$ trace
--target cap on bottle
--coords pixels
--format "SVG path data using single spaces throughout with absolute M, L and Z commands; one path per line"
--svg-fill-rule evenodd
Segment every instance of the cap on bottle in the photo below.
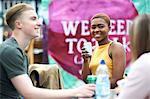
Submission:
M 103 58 L 100 62 L 100 64 L 106 64 L 104 59 Z

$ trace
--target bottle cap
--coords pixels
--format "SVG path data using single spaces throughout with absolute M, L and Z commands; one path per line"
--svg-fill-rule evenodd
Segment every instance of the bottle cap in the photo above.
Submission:
M 107 64 L 104 62 L 106 61 L 102 59 L 100 62 L 100 64 Z

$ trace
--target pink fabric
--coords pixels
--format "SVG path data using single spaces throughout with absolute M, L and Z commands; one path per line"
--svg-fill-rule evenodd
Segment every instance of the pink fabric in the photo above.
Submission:
M 150 80 L 150 76 L 149 78 L 150 72 L 149 73 L 150 67 L 150 61 L 147 59 L 150 59 L 150 53 L 146 53 L 142 55 L 132 64 L 131 63 L 131 68 L 129 74 L 126 79 L 125 84 L 122 89 L 120 93 L 118 98 L 116 99 L 150 99 L 150 86 L 149 88 Z
M 95 42 L 93 42 L 90 36 L 90 34 L 84 35 L 82 33 L 82 29 L 84 28 L 84 33 L 89 31 L 89 23 L 83 22 L 87 20 L 88 20 L 95 14 L 101 12 L 108 14 L 114 22 L 112 25 L 113 26 L 111 31 L 110 38 L 111 39 L 117 38 L 119 42 L 123 43 L 127 48 L 127 63 L 128 63 L 130 59 L 129 48 L 128 41 L 127 26 L 127 22 L 128 20 L 132 20 L 134 17 L 138 15 L 138 14 L 134 6 L 130 1 L 126 0 L 53 0 L 51 4 L 49 6 L 49 24 L 48 29 L 49 27 L 48 40 L 48 52 L 56 61 L 60 66 L 68 72 L 78 77 L 79 78 L 81 78 L 80 71 L 82 65 L 82 61 L 80 48 L 83 46 L 83 42 L 87 40 L 88 41 L 92 42 L 93 45 L 95 45 Z M 72 21 L 74 23 L 73 26 L 75 29 L 75 21 L 76 23 L 80 22 L 77 26 L 77 30 L 73 32 L 68 32 L 63 28 L 68 28 L 68 23 Z M 120 22 L 123 21 L 123 23 L 121 23 L 122 29 L 119 29 L 119 22 Z M 69 41 L 66 40 L 73 40 L 73 45 L 70 45 Z M 65 25 L 61 24 L 65 21 L 67 25 Z M 124 31 L 126 32 L 122 34 L 118 34 L 122 32 Z M 70 47 L 74 48 L 69 50 L 69 46 Z M 84 25 L 86 28 L 83 27 Z

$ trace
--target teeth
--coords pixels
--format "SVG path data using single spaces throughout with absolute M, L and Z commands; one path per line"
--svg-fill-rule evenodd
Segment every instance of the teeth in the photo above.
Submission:
M 95 37 L 100 37 L 100 35 L 95 35 Z

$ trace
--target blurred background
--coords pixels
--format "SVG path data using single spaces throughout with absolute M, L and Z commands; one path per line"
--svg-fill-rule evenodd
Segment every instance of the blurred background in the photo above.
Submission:
M 11 36 L 11 29 L 5 23 L 4 19 L 4 15 L 7 9 L 13 5 L 19 3 L 28 3 L 32 5 L 35 9 L 42 23 L 43 24 L 41 28 L 40 37 L 36 38 L 36 39 L 31 41 L 30 45 L 27 47 L 26 51 L 30 61 L 30 64 L 56 64 L 59 66 L 64 82 L 64 88 L 72 88 L 78 86 L 82 83 L 81 78 L 81 69 L 83 60 L 81 56 L 81 47 L 83 46 L 83 42 L 90 41 L 94 47 L 96 45 L 96 41 L 91 38 L 89 30 L 89 21 L 91 17 L 95 14 L 100 12 L 105 13 L 109 15 L 111 19 L 111 29 L 109 33 L 110 40 L 111 39 L 122 43 L 126 51 L 127 61 L 126 72 L 128 72 L 128 65 L 130 62 L 130 44 L 128 36 L 128 30 L 131 23 L 132 25 L 132 21 L 137 15 L 145 13 L 150 13 L 150 4 L 149 0 L 0 0 L 0 43 Z

